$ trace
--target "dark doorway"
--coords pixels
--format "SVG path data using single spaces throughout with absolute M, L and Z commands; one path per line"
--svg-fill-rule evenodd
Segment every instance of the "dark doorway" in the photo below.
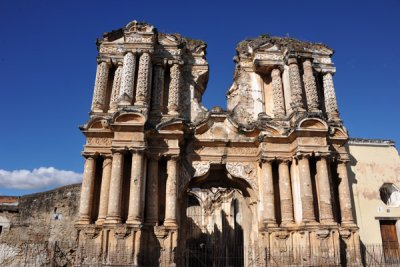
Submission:
M 200 183 L 193 183 L 188 189 L 187 194 L 185 218 L 184 226 L 185 230 L 185 252 L 184 256 L 185 266 L 196 267 L 210 266 L 214 267 L 227 266 L 241 267 L 245 265 L 244 256 L 244 220 L 246 205 L 245 198 L 242 191 L 229 180 L 223 172 L 215 171 L 207 180 Z M 213 175 L 218 175 L 218 179 L 213 179 Z

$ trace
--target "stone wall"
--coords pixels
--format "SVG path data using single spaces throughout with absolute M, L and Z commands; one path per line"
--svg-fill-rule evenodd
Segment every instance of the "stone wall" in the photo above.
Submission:
M 0 266 L 43 266 L 50 264 L 56 259 L 66 261 L 74 255 L 75 251 L 77 236 L 74 226 L 74 222 L 77 216 L 81 184 L 75 184 L 66 186 L 49 191 L 19 197 L 17 208 L 4 205 L 0 206 L 0 221 L 9 222 L 9 229 L 0 233 Z
M 364 245 L 381 244 L 382 240 L 380 228 L 380 220 L 393 220 L 397 221 L 396 226 L 398 236 L 400 233 L 400 206 L 391 206 L 384 203 L 380 195 L 380 189 L 384 183 L 392 183 L 398 186 L 400 185 L 400 160 L 399 153 L 393 142 L 384 140 L 356 139 L 349 140 L 349 149 L 351 156 L 349 178 L 352 185 L 353 197 L 356 215 L 357 223 L 360 228 L 360 236 L 361 240 Z

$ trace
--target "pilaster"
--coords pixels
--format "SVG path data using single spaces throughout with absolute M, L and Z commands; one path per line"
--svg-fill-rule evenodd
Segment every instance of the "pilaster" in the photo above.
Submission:
M 123 65 L 122 61 L 118 61 L 116 67 L 112 88 L 111 96 L 110 100 L 110 104 L 109 113 L 112 113 L 116 111 L 118 106 L 118 99 L 120 92 L 121 83 L 123 70 Z
M 145 181 L 144 180 L 144 151 L 145 150 L 141 149 L 131 148 L 132 156 L 132 161 L 130 190 L 129 201 L 128 218 L 126 223 L 131 225 L 138 226 L 142 224 L 143 220 L 143 210 L 142 210 L 144 199 L 142 198 L 144 194 L 143 193 Z
M 308 223 L 316 223 L 314 208 L 314 203 L 312 185 L 309 158 L 310 154 L 299 154 L 297 156 L 299 167 L 300 180 L 301 190 L 301 196 L 303 216 L 303 222 L 307 224 Z
M 96 161 L 97 155 L 93 154 L 84 154 L 85 160 L 83 178 L 82 183 L 81 196 L 79 212 L 79 218 L 76 224 L 91 224 L 91 217 L 93 205 L 93 197 L 95 180 L 96 168 Z
M 151 87 L 151 78 L 152 72 L 151 61 L 151 57 L 149 53 L 147 52 L 143 52 L 139 59 L 138 82 L 137 80 L 136 92 L 135 105 L 140 106 L 144 106 L 148 105 L 148 101 L 149 91 Z
M 278 169 L 279 175 L 279 188 L 280 196 L 281 214 L 282 226 L 289 225 L 294 223 L 293 204 L 291 185 L 291 182 L 289 168 L 290 159 L 280 159 L 278 161 L 279 165 Z
M 302 96 L 302 87 L 300 74 L 298 65 L 297 60 L 296 58 L 290 58 L 288 59 L 289 71 L 289 77 L 291 93 L 291 106 L 293 111 L 304 111 L 304 108 Z
M 282 83 L 281 72 L 279 68 L 277 68 L 272 70 L 271 74 L 272 82 L 273 95 L 274 107 L 274 117 L 277 118 L 283 118 L 285 115 L 285 106 L 283 92 L 283 87 Z
M 327 72 L 323 74 L 323 85 L 324 89 L 325 107 L 329 119 L 333 120 L 337 120 L 339 118 L 339 114 L 338 109 L 336 97 L 333 81 L 332 73 L 331 72 Z
M 317 172 L 318 199 L 319 197 L 319 208 L 320 222 L 326 224 L 334 224 L 333 212 L 332 201 L 330 186 L 330 180 L 326 155 L 322 156 L 322 155 L 317 158 L 316 166 Z
M 308 111 L 313 112 L 317 112 L 321 111 L 319 109 L 318 96 L 316 83 L 313 71 L 312 63 L 310 59 L 306 59 L 303 63 L 303 71 L 304 69 L 303 79 L 306 95 L 307 101 Z
M 104 112 L 105 106 L 106 97 L 108 81 L 109 73 L 110 63 L 104 60 L 99 60 L 99 62 L 97 68 L 95 83 L 92 104 L 92 111 L 95 112 Z
M 178 173 L 179 175 L 178 169 L 179 155 L 173 155 L 168 159 L 167 164 L 167 171 L 166 194 L 165 217 L 164 225 L 168 227 L 177 227 L 177 202 L 178 180 Z
M 109 200 L 107 212 L 107 217 L 105 223 L 108 224 L 117 224 L 121 223 L 121 210 L 122 188 L 123 169 L 124 163 L 124 150 L 117 149 L 113 149 L 113 157 L 112 162 L 111 177 L 109 195 Z
M 136 55 L 132 52 L 127 52 L 124 57 L 123 68 L 122 73 L 122 77 L 119 95 L 118 100 L 118 104 L 123 106 L 130 105 L 132 104 L 133 98 L 135 77 L 136 61 Z
M 108 155 L 104 157 L 104 159 L 102 169 L 101 189 L 100 191 L 99 212 L 98 218 L 95 224 L 102 225 L 107 217 L 107 213 L 109 197 L 110 183 L 111 177 L 112 157 Z
M 181 67 L 179 63 L 173 63 L 170 72 L 171 79 L 169 88 L 168 101 L 168 115 L 174 116 L 178 116 L 179 114 L 179 103 L 180 99 L 181 81 L 182 77 L 181 76 Z

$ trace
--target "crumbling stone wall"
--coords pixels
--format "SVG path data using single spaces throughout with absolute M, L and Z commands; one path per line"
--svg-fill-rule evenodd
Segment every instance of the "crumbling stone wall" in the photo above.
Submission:
M 11 210 L 4 208 L 0 208 L 0 216 L 10 221 L 10 227 L 9 231 L 0 234 L 0 266 L 45 266 L 52 263 L 57 258 L 64 257 L 70 257 L 77 245 L 77 235 L 74 226 L 74 222 L 77 217 L 81 186 L 80 183 L 59 188 L 49 191 L 23 196 L 18 199 L 19 203 L 17 209 Z

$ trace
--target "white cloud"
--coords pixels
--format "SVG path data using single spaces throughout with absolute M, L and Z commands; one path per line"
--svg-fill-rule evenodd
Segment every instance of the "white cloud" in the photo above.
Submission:
M 0 169 L 0 188 L 19 189 L 34 189 L 54 187 L 77 183 L 82 182 L 82 174 L 71 171 L 59 170 L 53 167 L 40 167 L 31 171 L 22 169 L 23 170 L 17 170 L 9 171 Z

